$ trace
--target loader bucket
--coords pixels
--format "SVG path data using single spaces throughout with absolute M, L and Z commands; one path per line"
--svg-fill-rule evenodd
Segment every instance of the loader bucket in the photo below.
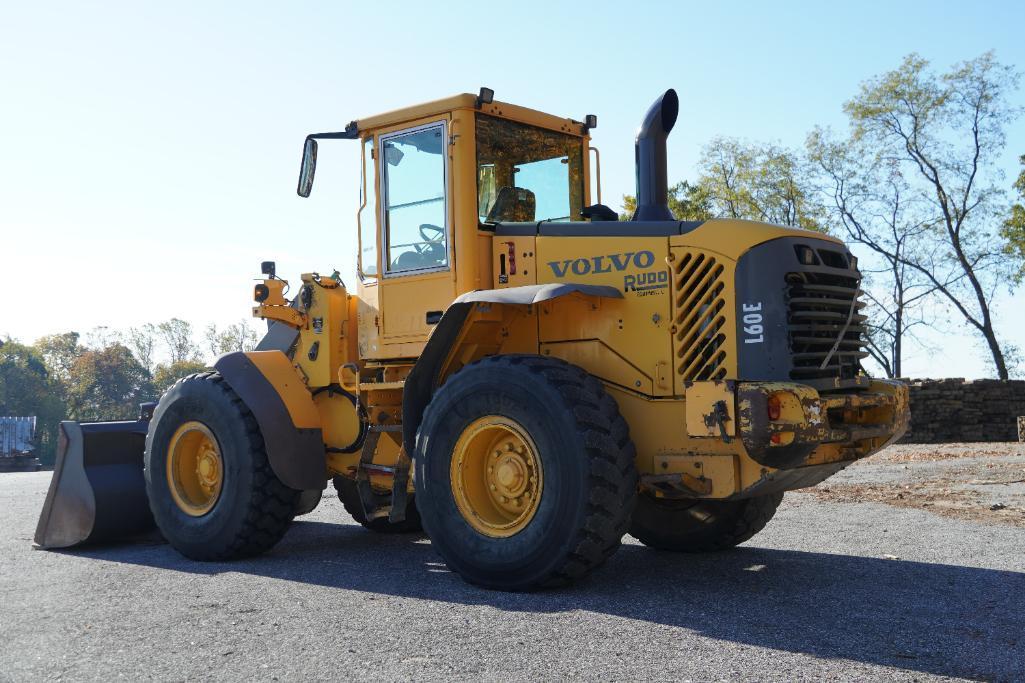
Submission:
M 145 440 L 149 422 L 144 411 L 144 420 L 132 421 L 80 423 L 72 421 L 61 421 L 58 450 L 54 472 L 35 533 L 34 546 L 44 549 L 65 548 L 85 543 L 102 542 L 140 535 L 155 526 L 148 504 L 143 475 Z

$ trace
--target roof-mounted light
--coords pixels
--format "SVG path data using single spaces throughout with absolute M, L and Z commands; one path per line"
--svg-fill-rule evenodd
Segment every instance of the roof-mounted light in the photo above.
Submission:
M 485 87 L 481 87 L 476 102 L 476 108 L 480 109 L 483 104 L 491 104 L 494 99 L 494 92 L 492 89 Z

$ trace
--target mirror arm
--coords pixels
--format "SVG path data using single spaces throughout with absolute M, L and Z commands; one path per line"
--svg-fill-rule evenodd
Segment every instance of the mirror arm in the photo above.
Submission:
M 296 193 L 301 197 L 308 197 L 312 186 L 316 163 L 316 139 L 359 139 L 359 133 L 357 121 L 351 121 L 342 132 L 313 133 L 306 136 L 304 143 L 304 148 L 299 180 Z
M 315 133 L 307 135 L 307 139 L 358 139 L 359 135 L 357 121 L 353 121 L 348 124 L 343 132 L 335 132 Z

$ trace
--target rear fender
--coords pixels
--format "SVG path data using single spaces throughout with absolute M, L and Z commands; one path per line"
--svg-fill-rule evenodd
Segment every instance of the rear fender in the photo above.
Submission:
M 291 488 L 300 490 L 323 489 L 327 478 L 324 445 L 319 414 L 309 391 L 289 359 L 282 351 L 235 352 L 223 355 L 213 365 L 253 414 L 261 431 L 272 470 L 283 483 Z
M 570 283 L 550 283 L 470 292 L 457 298 L 448 308 L 431 335 L 405 382 L 402 401 L 403 429 L 403 443 L 406 453 L 413 453 L 416 434 L 424 412 L 436 387 L 440 385 L 447 375 L 453 350 L 471 323 L 474 307 L 503 306 L 524 309 L 529 306 L 569 295 L 604 298 L 623 298 L 622 292 L 611 286 Z

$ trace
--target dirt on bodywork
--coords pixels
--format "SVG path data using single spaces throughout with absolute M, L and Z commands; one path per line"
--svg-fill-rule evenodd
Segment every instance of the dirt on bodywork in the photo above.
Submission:
M 873 502 L 906 508 L 916 508 L 943 516 L 988 523 L 1002 524 L 1025 528 L 1025 443 L 970 443 L 966 444 L 909 444 L 892 446 L 854 465 L 836 476 L 806 491 L 825 501 L 844 503 Z

